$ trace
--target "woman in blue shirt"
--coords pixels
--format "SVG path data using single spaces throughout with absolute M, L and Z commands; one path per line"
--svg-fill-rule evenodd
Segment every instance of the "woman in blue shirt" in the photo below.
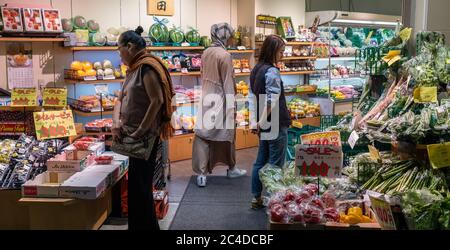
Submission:
M 250 80 L 251 84 L 250 93 L 251 126 L 254 133 L 257 133 L 259 137 L 259 147 L 257 159 L 253 167 L 252 178 L 252 193 L 255 197 L 252 201 L 252 209 L 258 209 L 263 208 L 262 191 L 263 187 L 259 176 L 259 172 L 267 163 L 282 168 L 285 162 L 287 149 L 287 131 L 291 123 L 290 115 L 286 103 L 283 84 L 279 70 L 276 65 L 282 59 L 285 48 L 285 42 L 280 36 L 272 35 L 265 39 L 261 51 L 258 63 L 252 71 Z

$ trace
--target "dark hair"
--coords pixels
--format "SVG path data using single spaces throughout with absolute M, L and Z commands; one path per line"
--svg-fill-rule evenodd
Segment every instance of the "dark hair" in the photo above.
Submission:
M 130 43 L 134 44 L 136 47 L 136 48 L 140 50 L 145 48 L 146 46 L 146 41 L 142 38 L 141 34 L 143 33 L 144 29 L 140 26 L 138 26 L 135 31 L 130 30 L 125 32 L 120 36 L 119 43 L 120 45 L 124 45 L 124 46 Z
M 269 35 L 265 40 L 261 48 L 259 60 L 258 59 L 259 63 L 262 63 L 275 64 L 278 51 L 282 48 L 285 44 L 284 40 L 280 37 L 276 35 Z

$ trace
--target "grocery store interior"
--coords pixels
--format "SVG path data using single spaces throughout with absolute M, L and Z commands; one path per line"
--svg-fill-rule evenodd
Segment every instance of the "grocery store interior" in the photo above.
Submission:
M 176 109 L 172 116 L 173 137 L 155 144 L 157 153 L 153 155 L 153 197 L 160 230 L 450 230 L 450 25 L 447 14 L 450 2 L 445 0 L 189 0 L 38 0 L 34 1 L 0 0 L 0 230 L 61 230 L 70 229 L 93 230 L 128 230 L 128 172 L 131 158 L 112 151 L 114 109 L 130 71 L 121 60 L 119 38 L 127 31 L 142 26 L 147 52 L 160 58 L 170 73 Z M 227 22 L 233 29 L 233 41 L 224 47 L 231 56 L 236 94 L 236 134 L 234 143 L 236 167 L 248 173 L 240 178 L 227 178 L 228 166 L 220 164 L 207 179 L 207 187 L 199 187 L 197 175 L 193 170 L 193 151 L 196 139 L 195 127 L 202 93 L 202 54 L 216 45 L 211 37 L 211 25 Z M 250 127 L 250 76 L 260 57 L 264 42 L 273 33 L 285 40 L 284 56 L 276 63 L 283 85 L 283 93 L 292 123 L 287 133 L 286 162 L 283 166 L 265 165 L 257 174 L 264 188 L 262 199 L 264 208 L 252 210 L 252 174 L 261 141 Z

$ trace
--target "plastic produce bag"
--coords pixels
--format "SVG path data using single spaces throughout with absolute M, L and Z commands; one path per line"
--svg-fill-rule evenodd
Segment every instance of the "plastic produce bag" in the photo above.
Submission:
M 190 29 L 186 34 L 186 41 L 192 46 L 197 46 L 199 45 L 201 41 L 201 37 L 200 34 L 197 29 L 195 29 L 192 27 L 188 28 Z
M 153 20 L 156 22 L 150 27 L 149 31 L 149 35 L 154 45 L 158 46 L 162 46 L 167 45 L 165 44 L 169 42 L 169 31 L 166 25 L 169 21 L 166 19 L 158 19 L 157 17 L 153 17 Z

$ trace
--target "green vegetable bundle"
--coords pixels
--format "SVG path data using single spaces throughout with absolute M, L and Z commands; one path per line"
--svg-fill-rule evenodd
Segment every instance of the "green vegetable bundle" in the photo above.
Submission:
M 426 169 L 414 160 L 408 160 L 406 161 L 401 161 L 393 163 L 391 166 L 385 166 L 379 169 L 372 178 L 365 183 L 361 188 L 364 190 L 370 190 L 391 195 L 397 193 L 402 193 L 411 190 L 420 190 L 426 188 L 442 192 L 448 192 L 448 187 L 444 177 L 441 172 L 434 171 Z

